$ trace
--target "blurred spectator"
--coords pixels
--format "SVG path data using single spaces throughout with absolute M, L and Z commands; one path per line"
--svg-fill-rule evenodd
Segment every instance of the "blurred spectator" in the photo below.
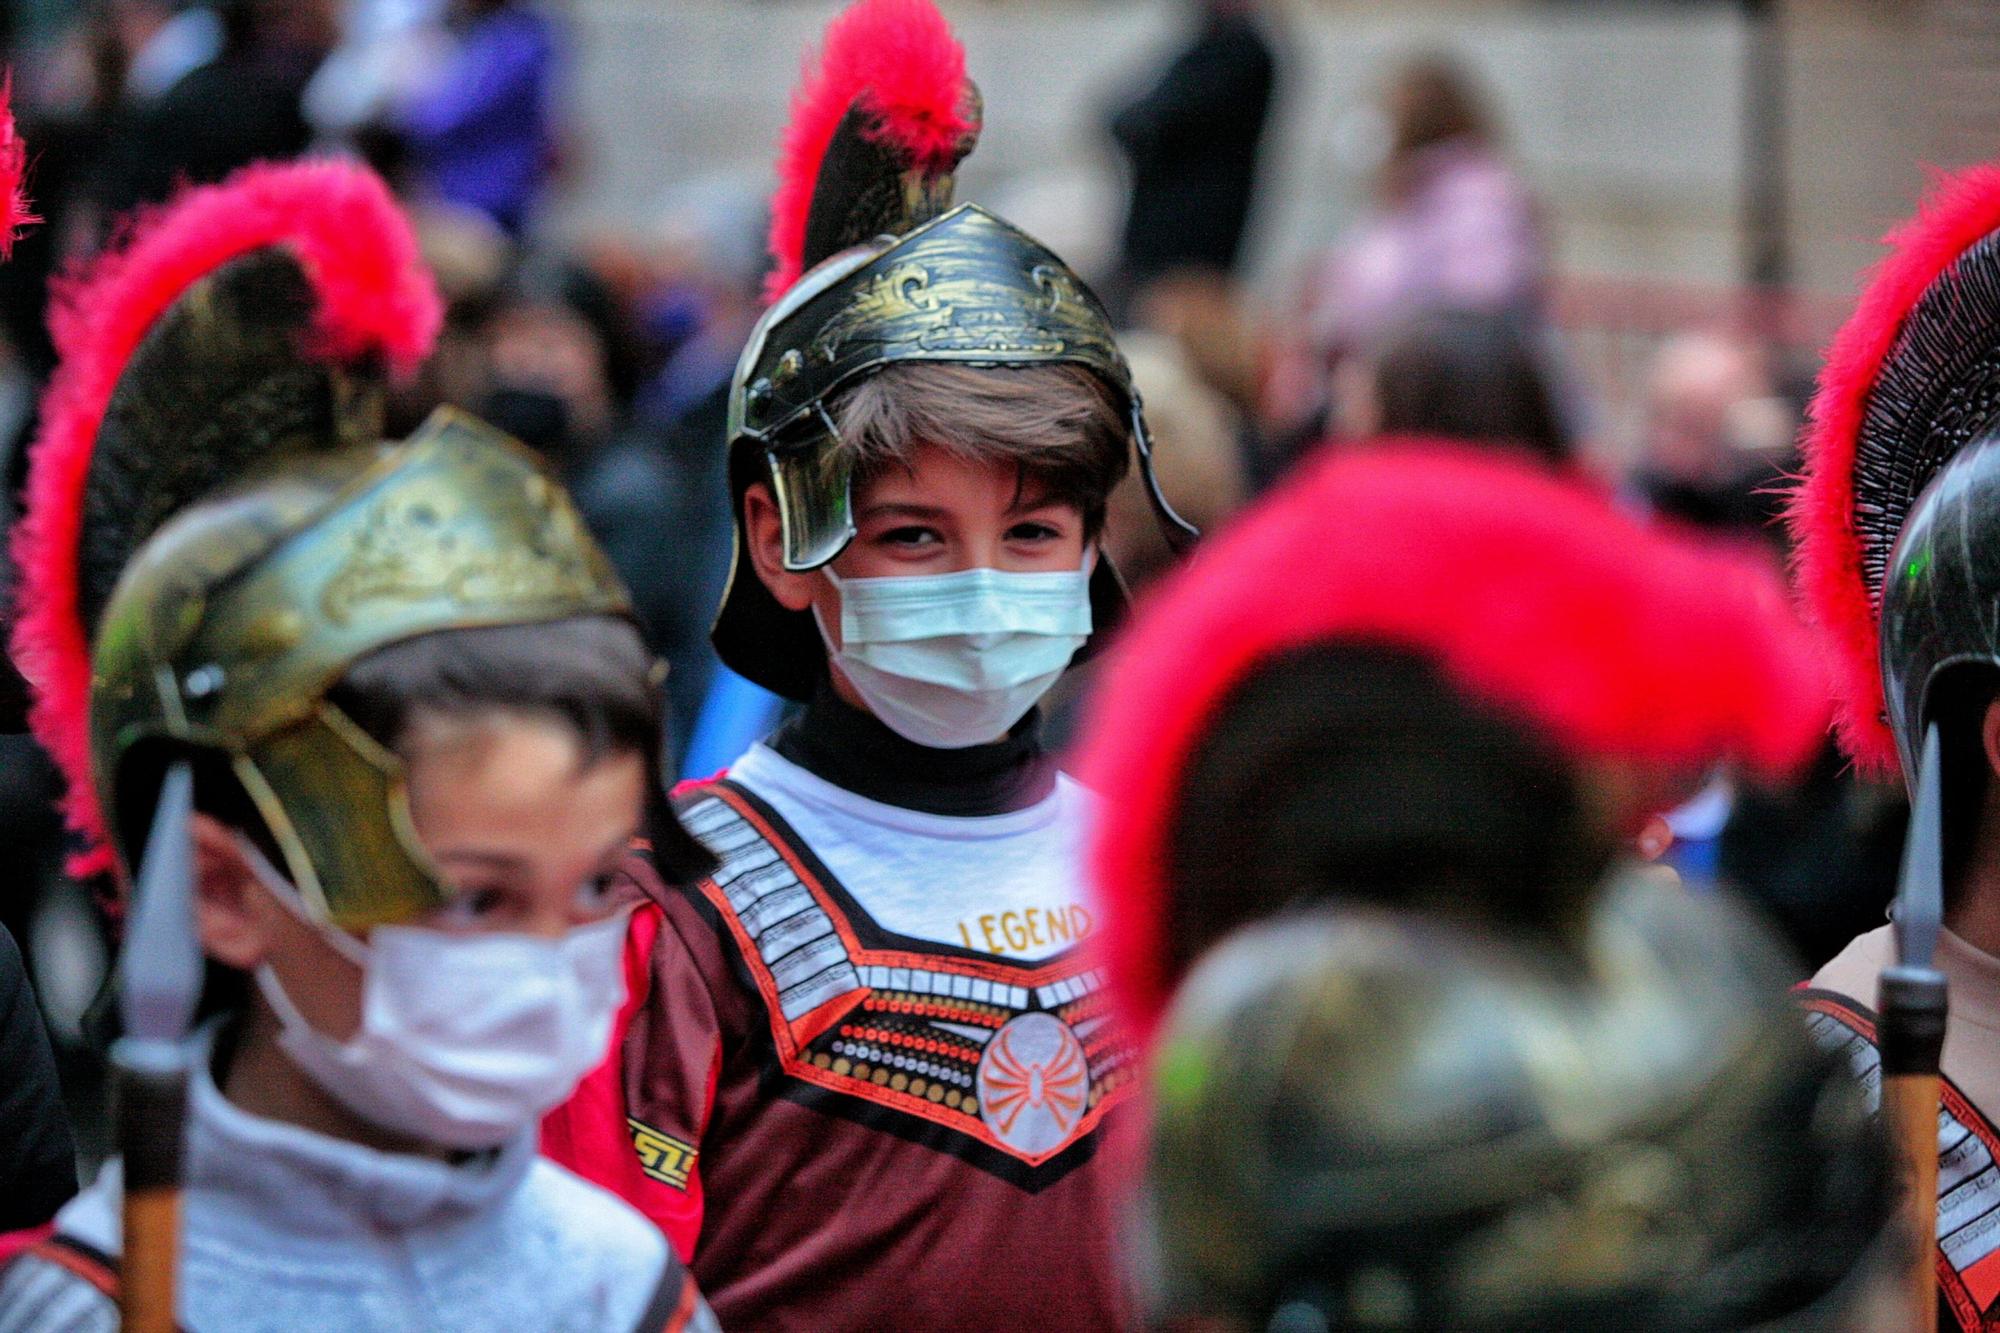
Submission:
M 1542 353 L 1515 317 L 1498 311 L 1440 309 L 1421 311 L 1390 329 L 1368 357 L 1348 360 L 1336 374 L 1335 428 L 1338 434 L 1353 439 L 1397 435 L 1430 436 L 1520 448 L 1551 464 L 1566 466 L 1575 461 L 1576 446 L 1561 417 Z
M 164 201 L 181 183 L 212 183 L 253 160 L 292 157 L 305 149 L 310 137 L 300 107 L 303 90 L 324 51 L 325 25 L 310 21 L 322 8 L 312 0 L 293 6 L 278 0 L 221 0 L 213 5 L 178 6 L 166 0 L 111 0 L 112 36 L 125 73 L 92 194 L 99 209 L 100 230 L 137 205 Z
M 13 936 L 0 927 L 0 1067 L 8 1071 L 0 1086 L 0 1233 L 41 1225 L 77 1192 L 76 1161 L 52 1052 Z
M 450 14 L 455 43 L 437 67 L 413 89 L 393 119 L 403 139 L 414 194 L 483 212 L 513 236 L 521 234 L 554 174 L 558 155 L 553 100 L 559 69 L 558 31 L 552 19 L 521 0 L 452 0 Z
M 523 263 L 485 320 L 485 348 L 488 377 L 480 414 L 547 456 L 564 474 L 575 475 L 623 425 L 622 406 L 610 372 L 614 345 L 622 339 L 615 309 L 593 276 L 564 260 L 534 258 Z
M 1384 104 L 1390 132 L 1388 156 L 1379 173 L 1377 210 L 1332 258 L 1318 328 L 1327 346 L 1352 348 L 1415 307 L 1450 306 L 1534 312 L 1540 304 L 1547 266 L 1546 244 L 1537 206 L 1524 184 L 1501 158 L 1492 121 L 1468 74 L 1446 58 L 1428 56 L 1406 65 L 1392 81 Z
M 1450 60 L 1432 55 L 1408 63 L 1394 76 L 1384 100 L 1386 156 L 1377 174 L 1375 206 L 1351 235 L 1319 261 L 1308 285 L 1299 338 L 1272 379 L 1266 409 L 1275 431 L 1300 439 L 1317 438 L 1329 369 L 1372 344 L 1395 322 L 1425 309 L 1448 308 L 1510 312 L 1528 328 L 1539 326 L 1549 260 L 1539 205 L 1500 153 L 1496 129 L 1468 75 Z
M 1746 898 L 1781 930 L 1809 973 L 1826 963 L 1857 934 L 1881 926 L 1896 888 L 1908 810 L 1900 788 L 1857 777 L 1830 740 L 1799 787 L 1785 791 L 1737 789 L 1717 847 L 1716 877 Z
M 1667 859 L 1692 878 L 1717 880 L 1750 901 L 1781 930 L 1809 970 L 1827 961 L 1854 936 L 1879 925 L 1894 890 L 1907 808 L 1899 790 L 1856 776 L 1829 740 L 1811 770 L 1796 787 L 1774 791 L 1719 777 L 1703 795 L 1668 817 L 1676 842 Z M 1635 500 L 1663 520 L 1698 528 L 1716 537 L 1764 546 L 1779 558 L 1784 534 L 1777 521 L 1799 413 L 1777 390 L 1761 348 L 1725 333 L 1702 331 L 1676 335 L 1661 343 L 1648 374 L 1629 489 Z
M 706 679 L 675 681 L 689 657 L 689 642 L 705 642 L 714 603 L 688 582 L 687 567 L 698 542 L 687 514 L 702 505 L 660 432 L 631 420 L 629 386 L 621 384 L 613 367 L 631 356 L 633 338 L 620 310 L 594 276 L 572 263 L 536 259 L 525 263 L 485 318 L 486 382 L 476 406 L 479 415 L 544 454 L 563 477 L 586 521 L 632 593 L 637 614 L 650 646 L 670 663 L 671 745 L 685 744 Z
M 1782 500 L 1778 493 L 1798 423 L 1797 413 L 1776 391 L 1762 355 L 1751 345 L 1719 334 L 1687 333 L 1667 340 L 1658 352 L 1649 378 L 1633 486 L 1642 503 L 1664 517 L 1724 534 L 1777 543 L 1782 538 L 1776 520 Z
M 1162 491 L 1175 510 L 1207 535 L 1219 530 L 1248 501 L 1250 490 L 1240 416 L 1230 401 L 1209 386 L 1176 340 L 1158 333 L 1128 332 L 1118 335 L 1146 409 L 1156 475 Z M 1135 597 L 1172 570 L 1176 562 L 1136 468 L 1126 474 L 1109 499 L 1102 549 Z M 1074 735 L 1101 658 L 1072 668 L 1043 699 L 1044 740 L 1053 750 L 1065 749 Z
M 1153 444 L 1155 471 L 1162 490 L 1177 512 L 1205 533 L 1215 531 L 1247 501 L 1248 489 L 1241 449 L 1240 419 L 1229 402 L 1206 385 L 1174 341 L 1155 334 L 1121 334 L 1120 342 L 1144 401 Z M 1175 561 L 1136 468 L 1129 472 L 1110 496 L 1103 546 L 1135 595 L 1172 568 Z
M 1276 61 L 1255 0 L 1192 0 L 1196 29 L 1190 42 L 1172 59 L 1149 88 L 1110 116 L 1109 131 L 1130 164 L 1131 194 L 1122 245 L 1120 286 L 1129 292 L 1162 275 L 1186 268 L 1226 275 L 1236 268 L 1255 192 L 1259 148 L 1275 89 Z
M 639 322 L 661 351 L 660 367 L 640 392 L 636 410 L 648 421 L 669 430 L 684 430 L 698 417 L 714 415 L 718 432 L 703 445 L 722 455 L 720 404 L 751 329 L 762 310 L 761 285 L 768 261 L 764 244 L 769 215 L 760 189 L 730 176 L 692 181 L 673 189 L 665 203 L 657 229 L 650 282 L 640 301 Z
M 488 375 L 485 324 L 502 285 L 515 265 L 514 243 L 484 214 L 442 205 L 414 205 L 409 211 L 424 259 L 435 276 L 446 305 L 446 318 L 434 349 L 413 383 L 392 391 L 391 435 L 408 433 L 439 403 L 474 404 L 485 391 Z
M 1130 322 L 1134 328 L 1167 335 L 1177 340 L 1187 368 L 1246 415 L 1246 424 L 1259 399 L 1264 339 L 1256 326 L 1256 313 L 1235 283 L 1216 273 L 1184 270 L 1154 279 L 1131 303 Z
M 670 193 L 657 231 L 652 282 L 640 303 L 639 322 L 663 353 L 660 367 L 639 392 L 637 421 L 663 441 L 678 485 L 675 538 L 660 557 L 671 566 L 663 575 L 678 589 L 685 611 L 663 627 L 661 650 L 670 664 L 669 689 L 678 744 L 691 737 L 702 702 L 722 672 L 707 633 L 710 613 L 720 604 L 734 552 L 734 528 L 726 473 L 727 393 L 737 360 L 761 311 L 767 213 L 760 189 L 743 181 L 725 178 L 693 181 Z M 750 707 L 722 710 L 750 727 L 769 710 L 747 682 L 729 682 Z
M 331 140 L 353 143 L 381 125 L 448 56 L 449 42 L 444 29 L 447 0 L 347 0 L 340 20 L 340 40 L 307 87 L 303 103 L 306 116 L 318 136 Z

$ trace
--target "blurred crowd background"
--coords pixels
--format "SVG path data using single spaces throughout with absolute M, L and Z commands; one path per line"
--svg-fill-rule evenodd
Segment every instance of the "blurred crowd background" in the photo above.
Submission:
M 1355 447 L 1385 431 L 1442 434 L 1532 452 L 1648 513 L 1785 557 L 1773 517 L 1813 372 L 1885 222 L 1908 213 L 1930 163 L 1951 166 L 1993 154 L 2000 123 L 2000 7 L 1989 0 L 1102 0 L 943 0 L 986 96 L 987 132 L 960 186 L 1063 252 L 1115 308 L 1153 420 L 1165 488 L 1184 514 L 1214 528 L 1313 447 Z M 313 152 L 362 154 L 408 200 L 451 309 L 440 354 L 397 406 L 402 429 L 445 401 L 481 412 L 554 461 L 626 577 L 669 675 L 679 767 L 712 772 L 772 706 L 716 667 L 705 638 L 730 554 L 723 439 L 726 382 L 759 306 L 770 163 L 801 54 L 837 6 L 827 0 L 11 0 L 0 19 L 41 225 L 0 272 L 0 457 L 15 488 L 53 352 L 42 324 L 50 282 L 181 181 L 214 181 L 245 161 Z M 1721 774 L 1650 838 L 1689 877 L 1747 895 L 1785 927 L 1808 966 L 1883 917 L 1900 842 L 1901 794 L 1857 781 L 1831 750 L 1799 789 L 1759 791 Z M 93 892 L 63 879 L 52 773 L 25 739 L 10 737 L 0 763 L 0 920 L 22 941 L 79 1100 L 95 1095 L 79 1035 L 108 954 Z M 1108 535 L 1121 569 L 1142 584 L 1168 563 L 1135 496 Z M 1083 683 L 1053 704 L 1053 725 L 1070 727 Z

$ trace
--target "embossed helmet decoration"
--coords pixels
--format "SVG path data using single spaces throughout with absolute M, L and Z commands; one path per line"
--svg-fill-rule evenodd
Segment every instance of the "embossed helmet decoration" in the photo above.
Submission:
M 344 929 L 408 919 L 444 900 L 444 885 L 414 835 L 401 764 L 326 697 L 356 660 L 379 647 L 434 631 L 629 612 L 627 596 L 560 489 L 525 451 L 478 422 L 445 410 L 402 445 L 380 441 L 388 378 L 415 368 L 429 350 L 442 310 L 407 223 L 378 177 L 356 166 L 328 163 L 257 166 L 181 197 L 60 294 L 51 320 L 61 358 L 33 448 L 27 512 L 13 548 L 22 583 L 11 649 L 34 692 L 31 725 L 67 777 L 67 819 L 91 845 L 78 870 L 135 866 L 165 764 L 194 750 L 222 758 L 256 810 L 310 910 Z
M 1142 1264 L 1155 1327 L 1511 1331 L 1559 1328 L 1657 1330 L 1846 1328 L 1900 1259 L 1901 1235 L 1890 1225 L 1887 1156 L 1879 1127 L 1841 1056 L 1816 1050 L 1786 988 L 1796 973 L 1758 928 L 1720 902 L 1631 878 L 1597 901 L 1575 947 L 1384 909 L 1323 905 L 1234 933 L 1194 970 L 1166 1020 L 1157 1052 Z
M 1126 407 L 1141 477 L 1171 541 L 1184 548 L 1197 534 L 1167 506 L 1155 479 L 1143 409 L 1102 304 L 1058 256 L 1012 225 L 974 204 L 953 205 L 954 172 L 980 133 L 980 101 L 965 72 L 965 53 L 930 0 L 860 0 L 829 25 L 822 50 L 795 94 L 773 206 L 771 304 L 751 335 L 731 385 L 728 424 L 731 483 L 738 519 L 737 559 L 713 635 L 720 656 L 732 669 L 786 696 L 807 698 L 816 679 L 821 643 L 808 615 L 780 608 L 751 570 L 741 523 L 743 492 L 756 480 L 769 479 L 780 511 L 786 569 L 811 571 L 836 558 L 853 537 L 850 457 L 841 449 L 830 405 L 843 388 L 898 362 L 941 362 L 990 367 L 1067 363 L 1095 373 Z M 1092 586 L 1094 619 L 1100 630 L 1115 622 L 1125 600 L 1114 570 L 1100 557 Z

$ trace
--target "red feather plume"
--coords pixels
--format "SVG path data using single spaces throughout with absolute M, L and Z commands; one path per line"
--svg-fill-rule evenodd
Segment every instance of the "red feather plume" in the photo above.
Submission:
M 966 135 L 977 128 L 967 114 L 965 51 L 931 0 L 859 0 L 828 25 L 818 57 L 809 51 L 781 141 L 777 188 L 771 205 L 770 250 L 776 267 L 767 278 L 766 296 L 773 300 L 801 277 L 807 221 L 822 161 L 840 123 L 858 96 L 878 122 L 878 137 L 893 140 L 914 165 L 949 169 Z
M 1178 978 L 1167 976 L 1162 921 L 1168 888 L 1165 851 L 1186 768 L 1220 702 L 1263 661 L 1310 643 L 1373 641 L 1422 653 L 1471 696 L 1507 711 L 1579 757 L 1612 757 L 1685 774 L 1731 757 L 1768 773 L 1787 773 L 1811 756 L 1825 732 L 1828 710 L 1816 642 L 1788 605 L 1780 575 L 1763 561 L 1644 526 L 1594 493 L 1526 464 L 1445 444 L 1406 440 L 1367 451 L 1326 454 L 1215 539 L 1143 604 L 1117 646 L 1091 702 L 1081 774 L 1104 798 L 1091 865 L 1107 911 L 1107 947 L 1119 993 L 1139 1031 L 1149 1032 Z
M 66 816 L 93 848 L 72 867 L 80 874 L 109 867 L 109 853 L 91 782 L 88 738 L 89 642 L 78 613 L 77 556 L 85 484 L 95 439 L 121 373 L 155 321 L 197 280 L 237 257 L 271 245 L 285 245 L 301 262 L 318 297 L 315 353 L 340 362 L 380 353 L 397 374 L 411 373 L 426 357 L 442 321 L 442 306 L 409 224 L 378 176 L 349 162 L 324 161 L 250 166 L 221 184 L 196 189 L 141 217 L 124 242 L 56 285 L 49 324 L 61 361 L 42 402 L 40 429 L 31 449 L 25 508 L 11 551 L 20 577 L 11 652 L 33 692 L 29 724 L 67 777 Z
M 26 167 L 26 148 L 17 131 L 11 105 L 11 75 L 0 79 L 0 260 L 8 257 L 18 234 L 24 227 L 40 220 L 31 211 L 24 187 Z
M 1863 579 L 1861 541 L 1855 527 L 1853 475 L 1860 429 L 1868 398 L 1903 323 L 1925 290 L 1972 245 L 2000 227 L 2000 166 L 1987 165 L 1943 180 L 1912 219 L 1883 238 L 1890 251 L 1870 276 L 1853 315 L 1836 336 L 1823 367 L 1804 439 L 1805 475 L 1789 506 L 1789 521 L 1796 545 L 1795 580 L 1807 612 L 1824 629 L 1836 702 L 1836 721 L 1843 746 L 1862 768 L 1889 774 L 1899 767 L 1894 738 L 1883 717 L 1885 706 L 1880 672 L 1877 593 Z

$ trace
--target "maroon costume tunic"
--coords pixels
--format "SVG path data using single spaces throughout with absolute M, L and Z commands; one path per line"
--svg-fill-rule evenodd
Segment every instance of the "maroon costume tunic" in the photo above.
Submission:
M 685 1256 L 724 1328 L 836 1330 L 902 1328 L 1117 1329 L 1130 1321 L 1114 1239 L 1118 1226 L 1111 1110 L 1130 1091 L 1132 1049 L 1105 1014 L 1094 960 L 1076 947 L 1031 962 L 895 934 L 875 922 L 767 803 L 727 780 L 681 793 L 682 818 L 724 861 L 716 875 L 694 887 L 666 888 L 643 861 L 633 864 L 633 891 L 641 897 L 628 948 L 629 995 L 617 1053 L 546 1126 L 544 1148 L 555 1159 L 619 1193 L 655 1219 Z

